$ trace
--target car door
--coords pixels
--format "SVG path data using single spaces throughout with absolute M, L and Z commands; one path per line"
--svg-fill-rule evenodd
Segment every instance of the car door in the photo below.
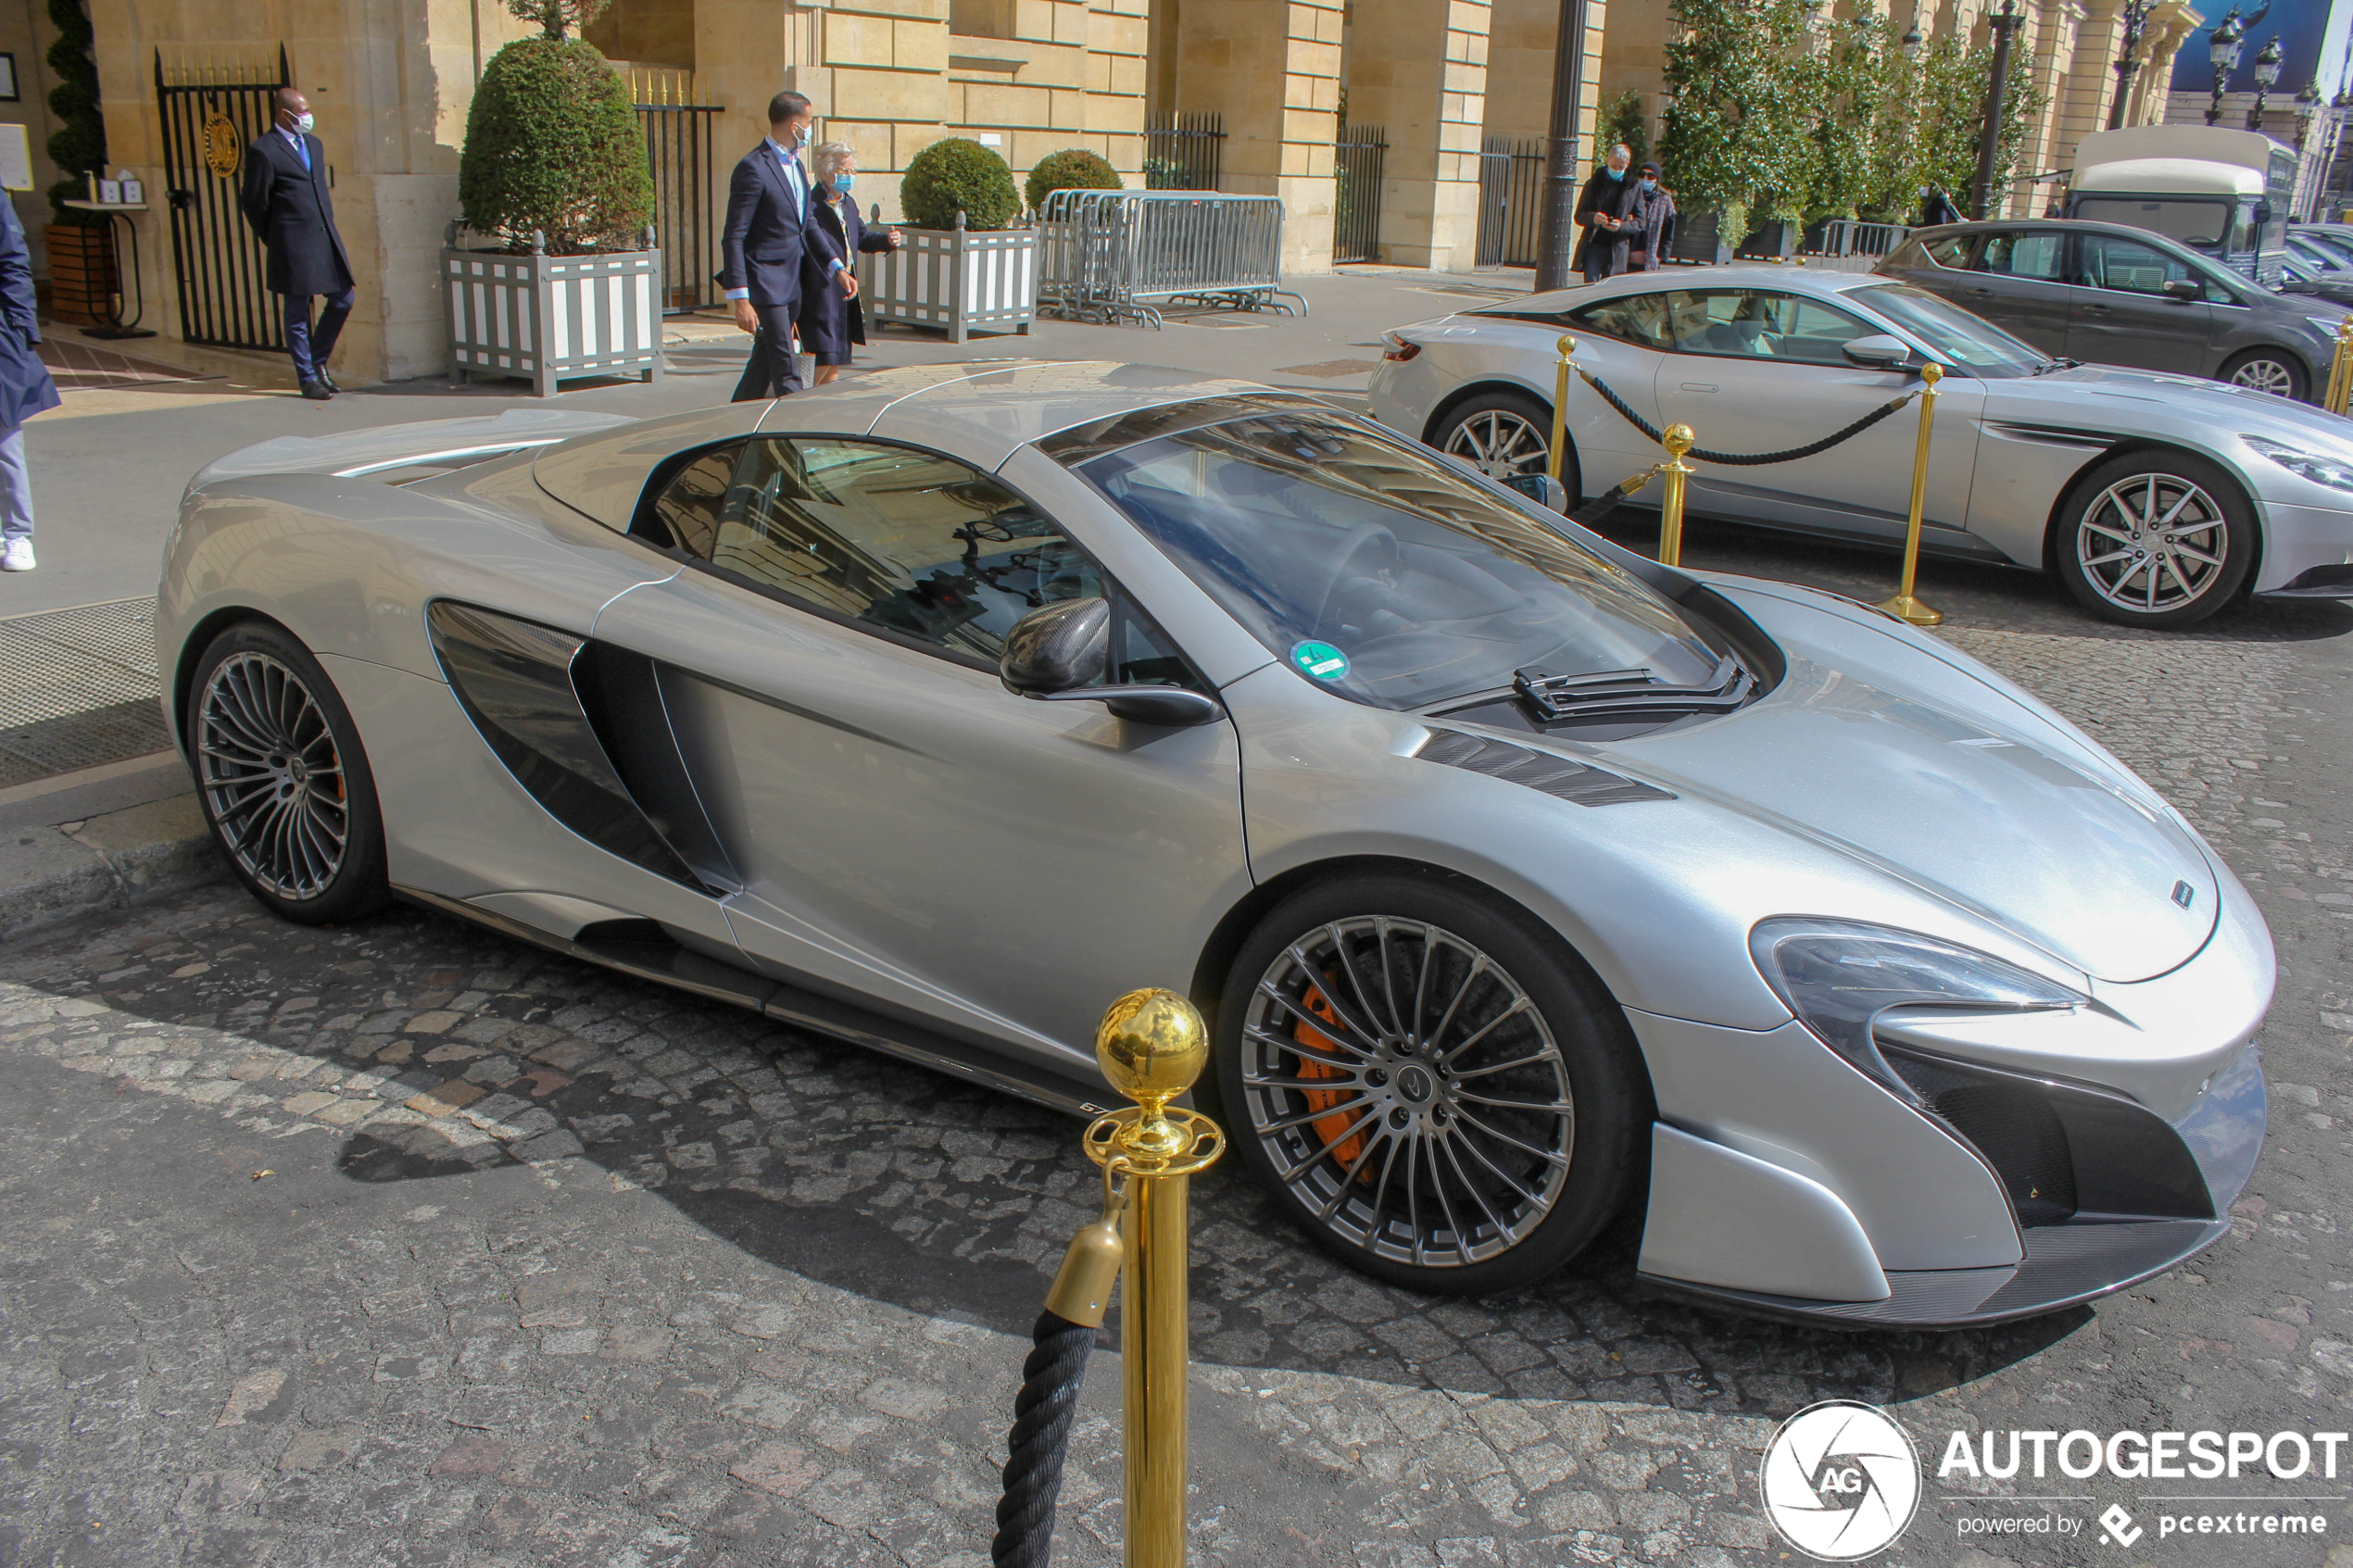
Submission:
M 2077 235 L 2075 273 L 2065 354 L 2078 360 L 2190 375 L 2204 375 L 2213 324 L 2212 308 L 2205 294 L 2188 299 L 2167 295 L 2166 284 L 2189 282 L 2209 289 L 2206 280 L 2183 258 L 2139 241 L 2114 234 L 2087 232 Z
M 1691 425 L 1700 448 L 1747 455 L 1795 450 L 1833 433 L 1920 385 L 1918 374 L 1856 367 L 1843 356 L 1844 342 L 1886 331 L 1820 298 L 1754 287 L 1680 290 L 1670 304 L 1677 348 L 1658 370 L 1657 398 L 1664 418 Z M 1907 526 L 1911 471 L 1918 431 L 1916 405 L 1813 457 L 1768 464 L 1730 466 L 1694 458 L 1693 506 L 1727 516 L 1866 535 L 1899 535 Z M 1926 516 L 1935 525 L 1959 529 L 1965 522 L 1984 394 L 1981 383 L 1956 373 L 1944 379 L 1934 420 Z
M 2045 227 L 1998 231 L 1986 236 L 1965 277 L 1945 292 L 1956 303 L 2053 356 L 2065 354 L 2072 296 L 2067 282 L 2066 254 L 2070 236 L 2063 231 Z
M 1238 740 L 1228 721 L 1174 730 L 1120 721 L 1096 702 L 1026 700 L 1004 690 L 995 670 L 1005 632 L 1033 607 L 1098 594 L 1114 601 L 1119 679 L 1192 683 L 1183 657 L 1055 521 L 988 474 L 918 448 L 864 440 L 761 436 L 655 476 L 650 512 L 688 570 L 607 607 L 595 635 L 648 658 L 658 671 L 660 711 L 646 721 L 669 723 L 736 886 L 724 904 L 744 955 L 778 976 L 979 1035 L 1065 1070 L 1091 1061 L 1092 1028 L 1111 999 L 1073 977 L 1129 975 L 1133 985 L 1186 983 L 1206 907 L 1227 908 L 1249 883 L 1240 829 Z

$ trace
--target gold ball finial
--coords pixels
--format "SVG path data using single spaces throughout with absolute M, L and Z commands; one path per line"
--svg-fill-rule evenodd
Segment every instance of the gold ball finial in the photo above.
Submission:
M 1688 424 L 1676 423 L 1667 427 L 1662 436 L 1662 444 L 1668 451 L 1672 458 L 1680 462 L 1695 444 L 1695 433 Z
M 2353 315 L 2348 315 L 2338 326 L 2338 335 L 2341 340 L 2353 340 Z
M 1927 387 L 1933 390 L 1944 374 L 1944 369 L 1940 363 L 1931 360 L 1923 364 L 1921 370 L 1921 376 Z
M 1561 357 L 1565 359 L 1573 356 L 1576 346 L 1576 340 L 1573 335 L 1564 334 L 1558 338 L 1556 346 Z M 2349 318 L 2348 321 L 2353 321 L 2353 318 Z
M 1146 987 L 1120 997 L 1105 1013 L 1097 1034 L 1097 1058 L 1106 1079 L 1114 1088 L 1143 1108 L 1143 1115 L 1122 1141 L 1128 1153 L 1150 1159 L 1166 1159 L 1184 1152 L 1191 1141 L 1191 1133 L 1165 1117 L 1166 1103 L 1192 1086 L 1207 1065 L 1209 1044 L 1205 1024 L 1198 1010 L 1182 996 L 1165 989 Z

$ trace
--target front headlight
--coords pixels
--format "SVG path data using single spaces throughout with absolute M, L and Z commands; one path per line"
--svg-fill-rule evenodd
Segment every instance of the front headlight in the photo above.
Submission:
M 1869 924 L 1800 917 L 1777 917 L 1758 922 L 1751 935 L 1751 952 L 1762 975 L 1801 1022 L 1847 1061 L 1909 1101 L 1919 1098 L 1881 1055 L 1872 1038 L 1872 1022 L 1882 1011 L 1900 1007 L 1929 1007 L 1970 1013 L 2056 1010 L 2086 1004 L 2089 997 L 1991 956 L 1911 932 Z
M 2343 491 L 2353 492 L 2353 463 L 2294 448 L 2265 438 L 2244 434 L 2240 437 L 2247 445 L 2266 458 L 2309 482 Z

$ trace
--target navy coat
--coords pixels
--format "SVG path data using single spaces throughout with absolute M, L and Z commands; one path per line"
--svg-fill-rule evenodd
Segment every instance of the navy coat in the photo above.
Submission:
M 794 195 L 773 149 L 765 141 L 737 163 L 731 177 L 728 207 L 722 236 L 723 266 L 716 279 L 725 290 L 746 289 L 756 307 L 796 309 L 799 300 L 806 213 Z
M 61 400 L 46 368 L 40 360 L 34 346 L 40 342 L 35 295 L 25 232 L 11 203 L 0 196 L 0 427 L 14 429 L 34 414 L 58 406 Z
M 821 189 L 812 194 L 805 241 L 799 327 L 802 353 L 847 356 L 851 345 L 866 343 L 862 306 L 858 300 L 846 298 L 831 270 L 837 259 L 851 270 L 857 252 L 884 253 L 894 248 L 887 232 L 866 232 L 854 201 L 846 196 L 827 203 Z
M 240 196 L 241 210 L 267 250 L 265 286 L 274 294 L 301 296 L 339 294 L 354 285 L 354 275 L 333 219 L 323 147 L 317 135 L 304 136 L 311 158 L 308 169 L 283 133 L 274 129 L 253 141 L 245 154 Z

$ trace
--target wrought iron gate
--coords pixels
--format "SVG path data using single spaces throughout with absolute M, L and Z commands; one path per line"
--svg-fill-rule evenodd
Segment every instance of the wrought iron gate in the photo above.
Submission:
M 266 255 L 238 209 L 239 176 L 246 147 L 273 124 L 273 93 L 291 82 L 283 44 L 273 69 L 265 58 L 234 65 L 193 62 L 168 65 L 159 48 L 155 69 L 164 141 L 165 187 L 170 207 L 173 259 L 182 338 L 192 344 L 258 349 L 284 348 L 283 310 L 265 286 Z
M 1147 152 L 1144 169 L 1148 189 L 1219 190 L 1223 142 L 1222 115 L 1214 112 L 1150 115 L 1146 126 Z
M 1377 260 L 1386 142 L 1385 132 L 1381 126 L 1344 122 L 1339 127 L 1335 149 L 1336 189 L 1333 258 L 1336 262 Z
M 1537 262 L 1541 202 L 1546 184 L 1547 143 L 1541 139 L 1521 141 L 1490 136 L 1483 141 L 1480 166 L 1478 221 L 1476 257 L 1477 266 L 1534 266 Z
M 719 267 L 718 236 L 724 212 L 714 187 L 714 136 L 720 107 L 688 101 L 696 96 L 692 73 L 685 70 L 637 69 L 628 74 L 635 109 L 645 138 L 655 194 L 654 224 L 663 262 L 662 307 L 664 314 L 682 314 L 720 303 L 720 292 L 713 276 Z

